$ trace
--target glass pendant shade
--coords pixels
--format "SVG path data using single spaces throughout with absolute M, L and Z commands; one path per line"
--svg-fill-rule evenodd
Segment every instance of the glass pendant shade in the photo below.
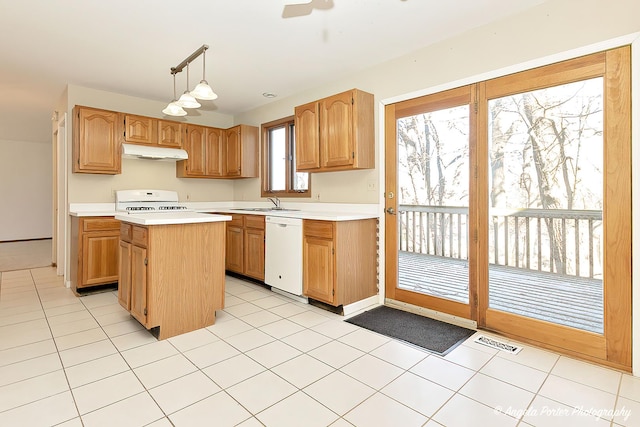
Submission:
M 193 96 L 189 91 L 189 63 L 187 63 L 187 89 L 181 96 L 177 101 L 180 106 L 184 108 L 192 109 L 193 108 L 198 108 L 202 106 Z
M 206 80 L 201 80 L 199 84 L 195 87 L 193 91 L 191 91 L 191 95 L 198 99 L 205 100 L 213 100 L 217 99 L 218 95 L 213 91 Z
M 172 102 L 168 104 L 166 108 L 162 110 L 162 114 L 163 113 L 170 116 L 183 116 L 187 115 L 187 113 L 174 99 Z
M 167 115 L 174 116 L 184 116 L 188 113 L 183 109 L 181 105 L 177 103 L 176 98 L 175 78 L 175 74 L 173 74 L 173 83 L 174 97 L 172 101 L 168 104 L 166 108 L 162 110 L 162 113 Z
M 187 108 L 189 109 L 194 108 L 198 108 L 202 105 L 187 91 L 185 91 L 181 96 L 177 102 L 182 108 Z

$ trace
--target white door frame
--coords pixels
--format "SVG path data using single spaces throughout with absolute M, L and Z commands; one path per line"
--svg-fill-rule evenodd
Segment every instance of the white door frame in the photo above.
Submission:
M 65 284 L 67 284 L 66 257 L 67 239 L 67 219 L 68 215 L 67 200 L 67 143 L 67 115 L 66 111 L 59 120 L 56 135 L 56 155 L 57 161 L 55 166 L 57 179 L 56 185 L 57 191 L 55 192 L 57 200 L 55 201 L 57 214 L 55 219 L 56 235 L 57 237 L 55 245 L 57 268 L 57 275 L 64 276 Z

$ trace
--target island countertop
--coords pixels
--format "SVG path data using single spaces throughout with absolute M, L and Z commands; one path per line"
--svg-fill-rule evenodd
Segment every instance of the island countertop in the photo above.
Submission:
M 115 219 L 126 222 L 142 225 L 163 225 L 178 224 L 201 223 L 214 222 L 229 221 L 233 218 L 228 215 L 209 214 L 197 212 L 176 212 L 166 213 L 131 214 L 121 213 L 116 213 Z

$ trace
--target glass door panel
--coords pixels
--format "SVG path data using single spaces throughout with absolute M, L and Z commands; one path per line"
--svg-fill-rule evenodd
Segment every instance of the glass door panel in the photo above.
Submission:
M 489 100 L 488 110 L 489 156 L 489 213 L 488 218 L 489 308 L 598 334 L 604 334 L 603 255 L 603 77 L 586 80 Z
M 469 239 L 468 215 L 469 207 L 469 105 L 459 105 L 407 116 L 397 119 L 397 195 L 398 289 L 468 304 L 469 300 L 468 245 Z

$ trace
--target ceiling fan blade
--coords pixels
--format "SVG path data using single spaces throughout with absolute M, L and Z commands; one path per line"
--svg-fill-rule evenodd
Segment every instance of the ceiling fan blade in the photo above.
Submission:
M 289 4 L 285 5 L 283 10 L 282 17 L 287 18 L 303 16 L 309 15 L 314 9 L 323 10 L 327 10 L 333 8 L 334 4 L 333 0 L 312 0 L 306 3 L 293 4 Z
M 313 10 L 314 6 L 313 7 L 313 2 L 309 2 L 309 3 L 285 5 L 282 14 L 282 18 L 289 18 L 310 15 Z

